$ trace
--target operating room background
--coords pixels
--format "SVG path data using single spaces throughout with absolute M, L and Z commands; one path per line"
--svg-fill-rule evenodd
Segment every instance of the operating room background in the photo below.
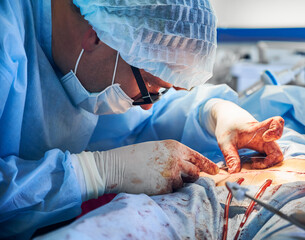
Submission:
M 209 80 L 209 83 L 216 84 L 225 83 L 238 92 L 241 97 L 249 89 L 258 89 L 262 84 L 262 74 L 265 70 L 269 70 L 276 76 L 282 76 L 278 84 L 289 84 L 305 86 L 305 0 L 255 0 L 211 0 L 218 19 L 218 45 L 213 78 Z M 289 70 L 299 68 L 292 74 Z

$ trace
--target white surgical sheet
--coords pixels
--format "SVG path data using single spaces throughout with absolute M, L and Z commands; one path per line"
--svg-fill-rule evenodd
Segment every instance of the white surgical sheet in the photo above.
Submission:
M 221 239 L 223 228 L 223 208 L 228 192 L 225 187 L 216 187 L 213 181 L 208 178 L 200 178 L 195 184 L 186 184 L 186 186 L 175 193 L 158 196 L 150 197 L 143 194 L 139 195 L 135 195 L 122 193 L 118 195 L 108 204 L 93 211 L 79 219 L 72 224 L 59 230 L 37 238 L 46 240 L 69 239 L 91 240 L 92 239 Z M 275 238 L 283 233 L 288 231 L 292 234 L 297 234 L 305 236 L 305 231 L 289 224 L 284 220 L 264 209 L 258 206 L 251 216 L 241 233 L 241 239 L 265 239 L 270 236 Z M 297 182 L 282 185 L 269 187 L 264 194 L 262 200 L 267 201 L 288 215 L 293 211 L 305 209 L 305 182 Z M 233 239 L 241 220 L 250 201 L 245 199 L 241 204 L 233 200 L 230 209 L 230 213 L 228 235 L 228 239 Z M 254 195 L 258 187 L 252 186 L 249 194 Z

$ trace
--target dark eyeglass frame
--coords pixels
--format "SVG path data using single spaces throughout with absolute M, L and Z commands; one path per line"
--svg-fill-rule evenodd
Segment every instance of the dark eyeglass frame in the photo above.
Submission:
M 167 89 L 166 89 L 163 91 L 156 94 L 150 93 L 148 91 L 145 84 L 139 69 L 135 67 L 131 66 L 131 68 L 136 80 L 142 96 L 141 99 L 138 100 L 133 102 L 133 105 L 139 105 L 152 104 L 160 100 L 162 96 L 163 95 L 169 90 Z

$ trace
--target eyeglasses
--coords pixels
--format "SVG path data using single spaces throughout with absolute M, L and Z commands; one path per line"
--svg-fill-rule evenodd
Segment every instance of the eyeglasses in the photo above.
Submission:
M 136 80 L 142 96 L 141 99 L 137 100 L 133 102 L 133 105 L 139 105 L 152 104 L 156 102 L 161 99 L 162 95 L 163 95 L 169 90 L 167 89 L 163 90 L 156 94 L 150 93 L 148 91 L 145 84 L 139 69 L 135 67 L 131 66 L 131 68 Z

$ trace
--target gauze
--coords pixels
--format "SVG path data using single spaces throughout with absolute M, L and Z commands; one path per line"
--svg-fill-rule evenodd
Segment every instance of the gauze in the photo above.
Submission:
M 190 0 L 186 1 L 166 0 L 134 0 L 116 1 L 94 0 L 73 0 L 74 4 L 80 8 L 81 13 L 90 24 L 96 32 L 100 40 L 112 48 L 120 52 L 122 58 L 130 65 L 140 68 L 165 81 L 174 85 L 188 89 L 203 83 L 207 81 L 212 75 L 212 71 L 214 62 L 216 47 L 216 17 L 211 5 L 208 0 Z

